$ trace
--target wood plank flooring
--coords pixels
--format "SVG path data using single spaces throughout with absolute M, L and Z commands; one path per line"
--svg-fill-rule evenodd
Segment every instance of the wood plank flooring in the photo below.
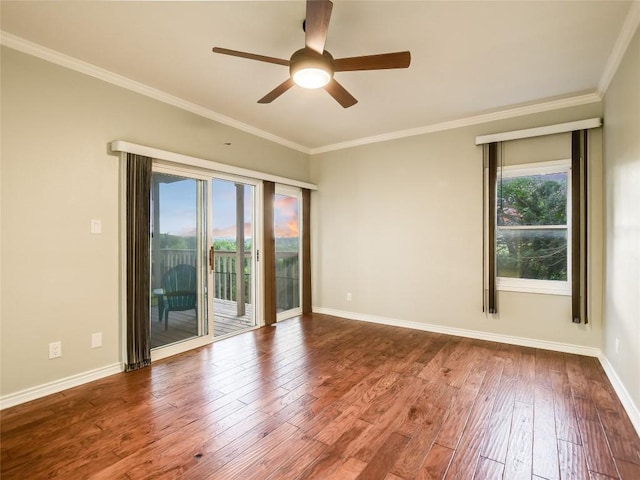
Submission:
M 340 479 L 420 480 L 433 479 L 640 480 L 640 440 L 596 359 L 347 320 L 315 313 L 222 340 L 212 345 L 154 363 L 150 368 L 124 373 L 1 411 L 1 479 L 215 479 L 221 480 Z

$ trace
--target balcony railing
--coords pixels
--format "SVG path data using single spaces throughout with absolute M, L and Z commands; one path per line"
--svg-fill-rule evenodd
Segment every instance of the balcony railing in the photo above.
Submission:
M 277 310 L 282 311 L 291 309 L 300 305 L 299 290 L 300 290 L 298 252 L 276 252 L 276 276 Z M 213 287 L 214 298 L 237 302 L 236 288 L 237 290 L 236 277 L 238 272 L 236 251 L 214 251 L 214 283 Z M 196 266 L 196 249 L 161 249 L 159 258 L 160 266 L 160 276 L 169 269 L 180 264 L 184 264 Z M 252 305 L 251 290 L 251 259 L 253 252 L 247 250 L 244 257 L 244 264 L 240 272 L 244 277 L 244 302 Z
M 240 273 L 244 276 L 244 301 L 248 304 L 252 304 L 251 293 L 251 251 L 245 252 L 244 263 L 240 271 L 237 267 L 237 257 L 235 251 L 214 251 L 214 269 L 213 273 L 214 277 L 214 298 L 233 301 L 237 302 L 237 298 L 236 289 L 237 289 L 236 276 Z

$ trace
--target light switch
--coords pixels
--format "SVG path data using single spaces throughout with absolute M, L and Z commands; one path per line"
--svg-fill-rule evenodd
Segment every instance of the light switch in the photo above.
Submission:
M 93 333 L 91 336 L 91 347 L 93 348 L 97 348 L 102 346 L 102 334 L 103 333 L 99 332 L 97 333 Z
M 100 219 L 92 219 L 91 222 L 91 233 L 94 234 L 101 234 L 102 232 L 102 224 Z

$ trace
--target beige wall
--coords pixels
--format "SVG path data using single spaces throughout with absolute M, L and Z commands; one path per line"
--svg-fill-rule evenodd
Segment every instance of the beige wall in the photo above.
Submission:
M 1 258 L 1 396 L 120 362 L 119 303 L 118 158 L 107 154 L 107 142 L 119 139 L 305 181 L 309 180 L 308 156 L 303 154 L 98 80 L 14 51 L 2 48 L 2 94 Z M 63 357 L 48 361 L 48 342 L 62 340 Z M 103 235 L 90 235 L 91 218 L 103 219 Z M 91 333 L 103 332 L 103 348 L 90 349 Z
M 604 137 L 605 143 L 605 175 L 606 263 L 604 318 L 604 340 L 603 351 L 633 400 L 637 410 L 640 410 L 640 31 L 638 29 L 606 94 L 604 103 L 605 113 Z M 615 348 L 616 340 L 620 341 L 618 353 Z
M 488 316 L 482 313 L 482 150 L 475 145 L 474 136 L 601 116 L 601 104 L 579 107 L 322 154 L 311 158 L 312 179 L 319 187 L 313 198 L 313 305 L 325 309 L 420 323 L 597 348 L 601 345 L 602 263 L 602 150 L 600 129 L 590 134 L 592 230 L 590 239 L 593 253 L 591 260 L 591 323 L 585 326 L 572 324 L 570 297 L 508 292 L 498 292 L 498 316 Z M 569 135 L 548 137 L 504 146 L 508 156 L 517 157 L 520 147 L 531 144 L 535 161 L 567 158 L 570 154 Z M 354 295 L 351 303 L 346 300 L 347 291 Z

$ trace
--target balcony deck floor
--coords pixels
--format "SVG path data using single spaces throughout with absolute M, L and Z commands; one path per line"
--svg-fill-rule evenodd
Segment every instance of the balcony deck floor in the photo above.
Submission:
M 185 340 L 194 337 L 197 333 L 197 327 L 195 311 L 169 312 L 168 329 L 164 330 L 164 322 L 158 320 L 158 307 L 152 306 L 150 310 L 151 322 L 151 340 L 153 348 Z M 232 301 L 214 299 L 214 337 L 220 337 L 234 333 L 238 333 L 254 326 L 253 319 L 253 305 L 245 303 L 245 316 L 237 317 L 236 303 Z

